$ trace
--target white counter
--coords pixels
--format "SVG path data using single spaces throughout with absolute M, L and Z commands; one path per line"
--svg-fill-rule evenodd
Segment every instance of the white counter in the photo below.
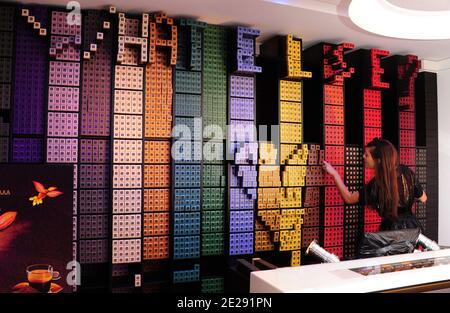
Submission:
M 352 268 L 375 266 L 385 264 L 442 257 L 450 257 L 450 249 L 442 249 L 444 250 L 399 255 L 346 261 L 335 263 L 329 263 L 280 268 L 272 270 L 256 271 L 251 273 L 250 280 L 250 293 L 291 293 L 314 292 L 373 292 L 394 289 L 410 286 L 450 280 L 450 264 L 385 273 L 366 276 L 350 270 Z

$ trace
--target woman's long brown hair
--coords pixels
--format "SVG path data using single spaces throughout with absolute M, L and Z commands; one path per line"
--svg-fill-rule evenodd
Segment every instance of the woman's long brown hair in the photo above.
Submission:
M 398 211 L 399 197 L 397 177 L 398 159 L 398 152 L 390 141 L 379 138 L 375 138 L 366 145 L 368 147 L 375 162 L 375 182 L 378 189 L 378 200 L 381 211 L 381 215 L 387 218 L 396 219 L 398 218 Z

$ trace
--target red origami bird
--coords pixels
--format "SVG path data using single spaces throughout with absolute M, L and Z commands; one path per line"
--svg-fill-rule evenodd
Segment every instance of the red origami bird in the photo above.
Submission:
M 33 181 L 36 190 L 39 194 L 35 196 L 28 199 L 33 202 L 33 206 L 38 205 L 43 203 L 43 199 L 46 197 L 54 198 L 64 193 L 60 191 L 57 191 L 57 187 L 50 187 L 46 190 L 43 185 L 37 181 Z

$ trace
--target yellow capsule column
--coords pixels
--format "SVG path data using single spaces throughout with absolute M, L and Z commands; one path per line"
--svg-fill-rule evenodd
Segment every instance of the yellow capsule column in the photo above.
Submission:
M 261 46 L 261 62 L 271 77 L 265 76 L 261 81 L 258 98 L 265 101 L 257 104 L 264 107 L 266 114 L 259 114 L 258 125 L 275 125 L 279 127 L 278 132 L 271 130 L 271 137 L 265 145 L 261 145 L 260 154 L 258 205 L 256 243 L 257 247 L 269 249 L 273 245 L 274 249 L 281 252 L 292 251 L 290 259 L 290 266 L 300 266 L 301 232 L 301 226 L 303 222 L 302 196 L 302 188 L 305 184 L 308 149 L 307 145 L 303 145 L 302 105 L 303 87 L 303 78 L 309 78 L 313 75 L 309 72 L 302 71 L 301 46 L 301 40 L 290 35 L 276 37 L 269 40 Z M 267 109 L 268 106 L 275 106 L 277 110 Z M 280 210 L 262 211 L 275 208 Z M 261 157 L 265 151 L 266 158 Z M 266 236 L 268 231 L 271 236 Z M 271 239 L 270 244 L 267 238 Z

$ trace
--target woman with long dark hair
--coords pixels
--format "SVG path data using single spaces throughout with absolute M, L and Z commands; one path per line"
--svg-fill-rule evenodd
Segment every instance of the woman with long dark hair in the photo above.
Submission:
M 382 219 L 380 230 L 392 230 L 410 228 L 423 228 L 412 212 L 412 207 L 415 201 L 425 202 L 427 197 L 415 175 L 407 166 L 399 165 L 397 149 L 387 140 L 375 138 L 365 147 L 364 160 L 365 167 L 375 170 L 375 177 L 366 185 L 358 191 L 354 192 L 350 192 L 335 169 L 326 161 L 323 162 L 323 169 L 333 177 L 336 185 L 345 203 L 367 205 L 376 210 Z

